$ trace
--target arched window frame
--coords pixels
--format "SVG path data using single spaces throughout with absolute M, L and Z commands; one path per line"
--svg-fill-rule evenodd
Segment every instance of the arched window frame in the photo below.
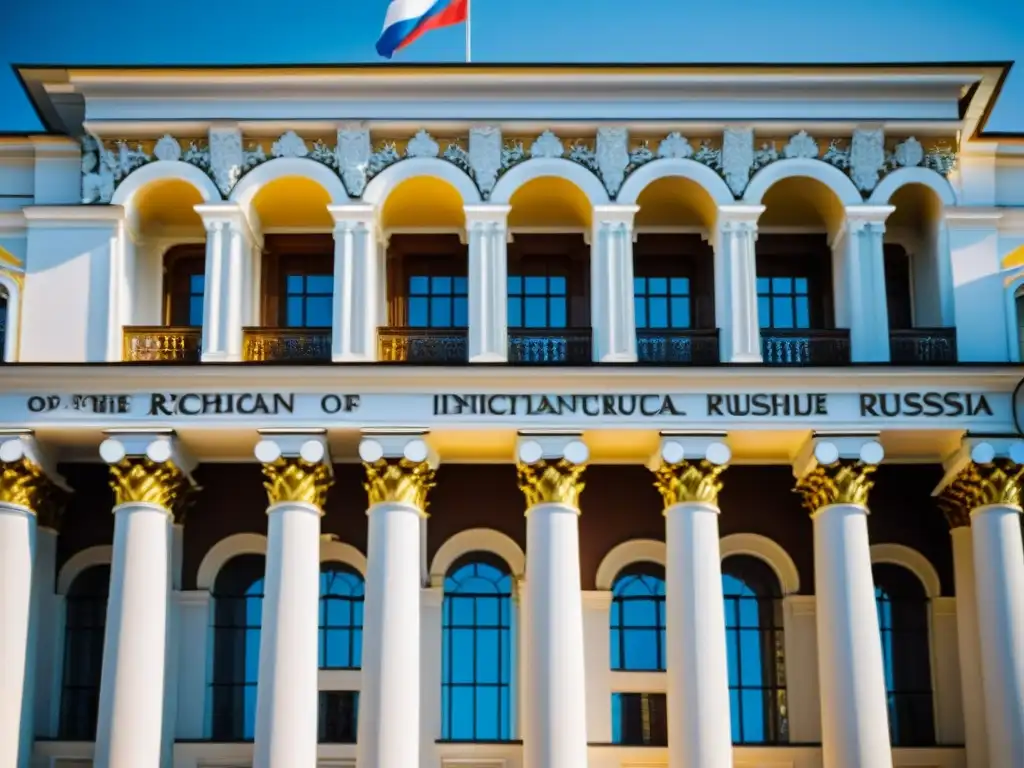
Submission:
M 318 654 L 319 668 L 325 670 L 357 670 L 361 668 L 365 594 L 365 578 L 362 572 L 349 563 L 333 559 L 324 559 L 320 565 L 320 592 L 318 610 Z M 337 653 L 332 651 L 332 642 L 337 637 L 341 646 Z M 341 591 L 333 591 L 336 586 Z
M 1024 362 L 1024 354 L 1021 349 L 1024 345 L 1024 334 L 1021 329 L 1024 318 L 1018 310 L 1018 300 L 1024 300 L 1024 267 L 1015 269 L 1006 275 L 1004 282 L 1005 288 L 1007 341 L 1009 362 Z
M 515 591 L 516 576 L 512 566 L 502 557 L 485 549 L 464 553 L 452 562 L 445 576 L 441 614 L 442 640 L 441 700 L 442 740 L 459 742 L 490 741 L 510 741 L 515 737 L 516 719 L 515 683 L 517 678 L 516 657 L 517 635 L 518 631 L 513 598 Z M 481 566 L 491 568 L 502 574 L 495 584 L 495 592 L 461 594 L 453 590 L 453 577 L 464 570 Z M 490 680 L 480 681 L 475 652 L 478 632 L 498 631 L 498 671 L 496 683 Z M 460 630 L 472 632 L 474 653 L 472 681 L 453 679 L 454 642 L 453 633 Z M 489 738 L 479 732 L 477 688 L 497 688 L 497 738 Z M 473 690 L 473 711 L 471 739 L 453 732 L 455 690 L 468 687 Z M 473 621 L 467 625 L 453 624 L 454 604 L 452 596 L 457 600 L 473 600 Z M 479 609 L 478 600 L 498 600 L 496 623 L 479 624 L 477 618 Z
M 727 657 L 729 661 L 729 683 L 732 717 L 733 741 L 737 744 L 786 744 L 789 738 L 783 599 L 785 590 L 774 564 L 753 554 L 737 553 L 723 557 L 722 565 L 726 628 Z M 743 672 L 743 641 L 756 635 L 758 648 L 759 684 L 752 684 Z M 760 725 L 762 739 L 747 733 L 747 710 L 756 705 L 761 712 Z M 740 573 L 745 568 L 762 572 L 763 577 L 755 579 Z M 745 589 L 730 594 L 730 580 Z M 756 621 L 749 621 L 750 605 L 754 606 Z
M 110 580 L 110 559 L 86 558 L 73 574 L 65 575 L 63 592 L 65 614 L 61 660 L 60 693 L 58 704 L 58 738 L 70 741 L 90 741 L 94 739 L 98 716 L 103 651 Z M 74 716 L 70 710 L 85 706 L 84 720 Z M 92 580 L 91 588 L 86 594 L 78 594 L 84 582 Z M 84 648 L 85 659 L 79 658 L 79 648 Z M 73 677 L 78 680 L 68 682 Z
M 666 635 L 665 568 L 660 564 L 648 561 L 631 563 L 619 571 L 611 585 L 612 599 L 609 613 L 610 645 L 610 668 L 616 672 L 664 672 L 666 668 Z M 627 648 L 635 643 L 628 642 L 630 636 L 643 637 L 645 645 L 652 644 L 655 650 L 653 665 L 630 661 Z M 652 621 L 643 623 L 627 616 L 627 614 L 649 613 Z M 650 609 L 626 609 L 641 603 L 650 603 Z
M 0 297 L 6 300 L 6 314 L 2 338 L 1 362 L 13 362 L 18 359 L 20 324 L 20 298 L 21 288 L 19 280 L 9 269 L 3 267 L 0 271 Z M 4 251 L 0 247 L 0 252 Z

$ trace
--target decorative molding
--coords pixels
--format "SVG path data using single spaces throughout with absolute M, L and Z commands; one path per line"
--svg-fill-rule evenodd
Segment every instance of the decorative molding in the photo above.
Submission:
M 938 598 L 941 594 L 941 582 L 937 571 L 928 559 L 918 551 L 905 545 L 890 543 L 871 544 L 870 551 L 872 564 L 893 564 L 905 568 L 914 574 L 921 582 L 929 599 Z
M 334 481 L 332 468 L 329 464 L 319 461 L 310 463 L 300 458 L 280 458 L 275 462 L 263 464 L 263 472 L 267 479 L 264 483 L 270 506 L 285 503 L 304 503 L 316 508 L 322 516 L 328 492 Z
M 584 464 L 576 464 L 565 458 L 555 461 L 540 460 L 534 464 L 518 463 L 517 468 L 519 486 L 526 498 L 527 511 L 540 504 L 555 503 L 574 508 L 579 512 L 579 497 L 585 485 L 581 478 L 585 468 Z
M 781 545 L 769 538 L 755 533 L 735 533 L 721 538 L 719 545 L 722 559 L 732 556 L 744 555 L 758 558 L 771 567 L 779 580 L 783 596 L 793 595 L 799 592 L 800 586 L 799 572 L 788 552 Z
M 406 458 L 395 460 L 381 458 L 374 462 L 364 462 L 367 478 L 365 485 L 369 500 L 369 507 L 384 503 L 397 503 L 415 507 L 425 516 L 428 503 L 427 497 L 429 491 L 435 484 L 435 469 L 426 461 L 413 461 Z
M 68 559 L 60 569 L 57 577 L 56 592 L 60 595 L 66 595 L 78 576 L 90 568 L 99 565 L 108 565 L 112 564 L 113 550 L 112 545 L 97 545 L 79 551 Z
M 431 563 L 429 572 L 432 586 L 442 586 L 445 578 L 452 565 L 461 557 L 472 552 L 489 552 L 503 559 L 508 565 L 513 578 L 520 578 L 525 574 L 526 562 L 526 555 L 516 542 L 505 534 L 490 528 L 475 528 L 461 531 L 448 538 L 437 551 Z
M 794 490 L 802 496 L 804 505 L 812 515 L 824 507 L 839 504 L 846 504 L 867 507 L 869 490 L 874 486 L 869 476 L 877 469 L 876 465 L 847 460 L 839 460 L 827 466 L 819 465 L 799 480 Z
M 212 590 L 218 575 L 224 566 L 233 558 L 243 555 L 252 554 L 265 556 L 267 551 L 267 537 L 261 534 L 251 533 L 239 533 L 220 540 L 207 551 L 202 560 L 197 571 L 196 583 L 199 590 Z
M 667 560 L 666 542 L 650 539 L 634 539 L 618 544 L 609 551 L 600 562 L 595 579 L 595 585 L 598 590 L 611 590 L 617 576 L 626 567 L 637 562 L 645 562 L 654 563 L 665 567 Z
M 655 486 L 662 496 L 666 511 L 676 505 L 688 503 L 699 503 L 708 504 L 718 507 L 718 495 L 723 486 L 720 475 L 726 468 L 726 464 L 715 464 L 706 460 L 695 462 L 684 460 L 673 464 L 664 462 L 654 470 L 656 478 Z

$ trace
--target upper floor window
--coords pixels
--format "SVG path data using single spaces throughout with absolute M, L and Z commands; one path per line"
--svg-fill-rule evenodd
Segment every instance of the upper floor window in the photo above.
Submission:
M 331 317 L 333 297 L 333 275 L 285 271 L 285 326 L 292 328 L 315 328 L 330 327 L 332 323 Z
M 691 282 L 689 277 L 635 277 L 634 282 L 634 297 L 636 324 L 638 329 L 681 329 L 690 328 L 692 324 L 691 289 Z
M 789 741 L 788 728 L 781 591 L 777 577 L 768 565 L 758 558 L 738 555 L 727 557 L 722 563 L 732 735 L 734 743 L 783 743 Z
M 246 741 L 254 738 L 265 563 L 264 555 L 238 555 L 227 562 L 218 574 L 213 587 L 213 660 L 211 737 L 215 741 Z
M 359 669 L 361 664 L 364 593 L 364 578 L 356 570 L 344 564 L 331 562 L 321 564 L 320 588 L 319 665 L 320 669 Z
M 466 276 L 444 275 L 419 275 L 415 274 L 409 277 L 408 288 L 408 326 L 415 328 L 464 328 L 468 326 L 468 281 Z
M 921 581 L 909 570 L 899 565 L 880 564 L 873 567 L 877 609 L 881 636 L 891 738 L 893 745 L 903 747 L 935 745 L 935 734 L 928 620 L 928 599 Z
M 561 275 L 538 276 L 509 275 L 508 280 L 508 326 L 515 328 L 562 328 L 567 326 L 567 278 Z
M 339 744 L 355 744 L 357 739 L 357 726 L 359 693 L 355 691 L 320 691 L 318 709 L 318 741 L 322 743 Z
M 639 563 L 623 570 L 617 577 L 613 585 L 610 616 L 611 666 L 613 670 L 632 671 L 662 671 L 666 670 L 665 651 L 665 589 L 664 570 L 659 564 Z
M 73 581 L 65 598 L 66 614 L 64 636 L 64 656 L 59 729 L 59 738 L 68 741 L 93 741 L 96 733 L 106 617 L 110 577 L 110 565 L 95 565 L 81 572 Z
M 784 329 L 803 328 L 810 328 L 810 309 L 809 282 L 806 277 L 788 276 L 784 277 L 757 277 L 759 322 L 762 328 Z
M 616 744 L 638 746 L 668 746 L 667 698 L 665 693 L 613 693 L 612 698 L 612 742 Z
M 472 553 L 453 565 L 445 579 L 442 624 L 442 739 L 462 741 L 501 741 L 511 739 L 511 609 L 512 577 L 504 561 L 484 553 Z
M 165 276 L 166 318 L 169 325 L 199 327 L 203 324 L 203 308 L 205 289 L 205 255 L 200 248 L 193 246 L 179 246 L 170 250 L 165 257 Z

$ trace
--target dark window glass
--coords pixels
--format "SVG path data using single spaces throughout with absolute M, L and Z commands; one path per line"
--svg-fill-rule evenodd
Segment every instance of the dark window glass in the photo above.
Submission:
M 885 564 L 873 567 L 886 688 L 891 740 L 893 745 L 904 747 L 931 746 L 935 745 L 935 736 L 928 622 L 928 600 L 922 584 L 914 574 L 901 566 Z
M 805 276 L 783 276 L 763 277 L 759 276 L 757 280 L 759 321 L 762 328 L 786 329 L 799 329 L 810 328 L 810 312 L 809 279 Z
M 887 245 L 884 250 L 884 269 L 888 319 L 890 330 L 908 329 L 913 327 L 911 307 L 911 297 L 912 293 L 910 260 L 906 252 L 899 246 Z
M 463 328 L 468 326 L 468 282 L 465 276 L 414 275 L 409 278 L 408 303 L 408 326 L 418 328 Z
M 322 743 L 345 744 L 355 744 L 357 736 L 358 692 L 352 691 L 320 691 L 319 696 L 318 719 L 318 740 Z
M 240 555 L 227 562 L 217 576 L 213 591 L 213 624 L 214 648 L 212 694 L 212 740 L 217 741 L 243 741 L 253 739 L 254 735 L 264 581 L 265 559 L 262 555 Z
M 665 671 L 665 590 L 664 571 L 660 566 L 644 563 L 626 568 L 617 577 L 613 585 L 610 616 L 611 666 L 613 670 L 636 671 Z
M 784 654 L 784 644 L 781 595 L 777 578 L 769 566 L 761 560 L 746 556 L 731 556 L 723 561 L 723 580 L 732 735 L 734 743 L 784 743 L 788 741 L 788 725 Z
M 93 741 L 96 731 L 106 615 L 110 578 L 110 565 L 98 565 L 88 568 L 76 577 L 65 598 L 66 611 L 63 674 L 59 731 L 59 739 L 69 741 Z
M 442 696 L 443 739 L 461 741 L 498 741 L 511 739 L 511 605 L 512 577 L 503 561 L 478 553 L 471 560 L 455 564 L 446 577 L 443 607 Z
M 361 574 L 349 566 L 338 563 L 323 563 L 321 567 L 320 588 L 319 667 L 323 669 L 358 669 L 361 665 L 362 638 L 364 600 L 364 580 Z
M 508 280 L 508 325 L 512 328 L 564 328 L 568 326 L 568 280 L 564 274 L 550 274 L 548 275 L 509 275 Z
M 285 275 L 285 327 L 323 328 L 332 326 L 331 318 L 333 295 L 333 275 L 323 274 L 290 273 Z
M 188 325 L 193 326 L 202 326 L 203 322 L 203 307 L 205 287 L 205 274 L 189 274 L 188 313 Z
M 634 297 L 636 324 L 638 329 L 683 329 L 692 327 L 691 283 L 688 277 L 653 276 L 655 277 L 634 277 Z
M 666 695 L 662 693 L 613 693 L 612 698 L 612 717 L 613 743 L 624 745 L 647 746 L 668 746 L 668 736 Z

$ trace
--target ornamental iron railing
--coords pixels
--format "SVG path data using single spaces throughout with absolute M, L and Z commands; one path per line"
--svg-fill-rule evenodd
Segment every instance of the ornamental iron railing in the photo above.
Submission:
M 468 334 L 465 328 L 428 328 L 382 327 L 378 329 L 378 360 L 386 362 L 417 363 L 428 364 L 457 364 L 466 363 L 468 359 Z
M 921 328 L 890 330 L 890 358 L 892 363 L 909 365 L 928 364 L 944 365 L 957 363 L 956 329 L 951 327 L 941 327 L 939 328 Z
M 330 328 L 251 328 L 243 328 L 243 360 L 249 362 L 288 362 L 292 363 L 313 362 L 327 362 L 331 360 L 332 345 Z
M 201 327 L 140 326 L 126 326 L 123 331 L 123 361 L 130 362 L 195 363 L 200 361 L 201 351 Z
M 509 352 L 509 362 L 513 364 L 536 364 L 545 365 L 587 364 L 593 360 L 592 345 L 592 332 L 590 328 L 510 328 L 508 332 Z
M 718 363 L 720 358 L 718 329 L 642 329 L 637 331 L 637 356 L 640 363 L 671 365 L 710 365 Z
M 824 366 L 849 364 L 851 360 L 849 329 L 775 329 L 761 328 L 761 344 L 763 364 L 776 366 L 799 365 Z

